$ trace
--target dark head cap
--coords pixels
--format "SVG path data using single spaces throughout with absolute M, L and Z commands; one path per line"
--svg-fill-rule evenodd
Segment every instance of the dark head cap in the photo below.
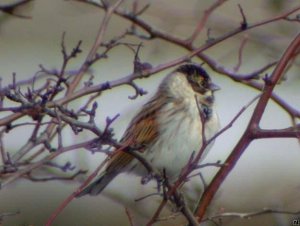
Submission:
M 179 66 L 175 71 L 183 74 L 186 75 L 187 79 L 195 91 L 200 93 L 204 93 L 208 90 L 215 91 L 219 89 L 221 89 L 216 84 L 212 83 L 210 78 L 207 72 L 198 64 L 190 63 L 191 64 L 186 64 Z

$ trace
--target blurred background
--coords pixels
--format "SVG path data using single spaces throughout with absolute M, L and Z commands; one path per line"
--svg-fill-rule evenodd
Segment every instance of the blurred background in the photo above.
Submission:
M 19 80 L 30 78 L 39 70 L 39 65 L 52 69 L 60 68 L 62 62 L 61 47 L 61 39 L 64 31 L 66 47 L 70 50 L 81 40 L 83 52 L 67 66 L 69 70 L 77 70 L 83 62 L 94 40 L 104 14 L 102 10 L 80 2 L 59 0 L 36 0 L 17 9 L 17 14 L 31 17 L 31 19 L 21 18 L 0 12 L 0 74 L 3 86 L 11 84 L 13 72 Z M 259 211 L 265 208 L 288 211 L 300 211 L 300 147 L 297 139 L 266 139 L 253 141 L 234 169 L 222 185 L 209 209 L 211 216 L 227 212 L 245 213 Z M 122 175 L 109 185 L 102 196 L 86 197 L 72 201 L 56 220 L 53 225 L 62 226 L 130 225 L 125 209 L 126 207 L 140 226 L 152 215 L 158 203 L 156 199 L 138 202 L 133 201 L 149 193 L 153 185 L 141 186 L 140 179 L 132 176 Z M 247 40 L 243 52 L 243 60 L 238 73 L 250 73 L 279 58 L 292 39 L 300 30 L 299 22 L 278 21 L 237 35 L 204 52 L 227 69 L 233 70 L 238 61 L 238 51 L 243 40 Z M 50 182 L 34 182 L 20 179 L 0 191 L 0 213 L 20 211 L 18 215 L 4 218 L 3 226 L 33 226 L 44 225 L 53 212 L 69 194 L 78 188 L 84 177 L 71 182 L 54 181 Z M 182 38 L 188 38 L 207 9 L 216 1 L 209 0 L 205 1 L 193 0 L 186 1 L 174 0 L 139 0 L 141 5 L 151 4 L 141 17 L 157 28 Z M 240 26 L 242 20 L 238 5 L 242 6 L 249 25 L 281 14 L 300 5 L 299 0 L 229 0 L 211 14 L 204 29 L 210 29 L 210 37 L 218 37 Z M 134 90 L 128 86 L 122 86 L 105 92 L 97 99 L 98 105 L 96 121 L 104 129 L 106 117 L 120 116 L 113 124 L 116 138 L 120 138 L 130 120 L 138 110 L 140 106 L 152 96 L 162 78 L 172 70 L 170 69 L 146 79 L 137 80 L 138 85 L 148 91 L 148 95 L 131 100 L 127 97 L 134 94 Z M 204 65 L 215 83 L 223 88 L 216 93 L 217 106 L 222 127 L 226 126 L 235 115 L 258 94 L 258 92 L 212 71 L 209 67 Z M 119 47 L 111 51 L 107 59 L 99 61 L 92 67 L 91 72 L 94 76 L 94 84 L 124 77 L 133 71 L 134 53 L 125 47 Z M 219 137 L 204 162 L 224 161 L 241 136 L 252 113 L 254 104 L 238 119 L 234 126 Z M 186 50 L 162 40 L 157 39 L 144 42 L 139 54 L 142 61 L 156 65 L 168 62 L 186 54 Z M 293 219 L 299 219 L 298 215 L 280 214 L 268 214 L 245 219 L 235 218 L 224 218 L 218 225 L 248 225 L 283 226 L 292 225 Z M 300 109 L 299 78 L 299 61 L 286 74 L 284 81 L 274 91 L 294 107 Z M 85 150 L 77 150 L 61 156 L 54 161 L 61 163 L 69 161 L 79 168 L 93 171 L 105 156 L 101 153 L 93 154 Z M 291 121 L 288 115 L 274 103 L 270 102 L 261 123 L 261 128 L 276 129 L 291 127 Z M 28 138 L 29 134 L 22 128 L 6 135 L 3 143 L 12 153 L 20 148 Z M 131 23 L 113 15 L 105 35 L 105 40 L 109 40 L 123 32 Z M 89 139 L 90 134 L 86 133 L 76 137 L 70 129 L 64 133 L 64 144 L 66 145 Z M 212 167 L 206 167 L 203 172 L 205 178 L 208 183 L 217 170 Z M 195 43 L 200 46 L 207 40 L 207 32 L 203 31 Z M 121 7 L 131 10 L 133 1 L 125 0 Z M 17 2 L 10 0 L 0 0 L 0 6 Z M 180 225 L 176 220 L 169 223 L 163 221 L 160 225 Z M 128 42 L 139 44 L 139 39 L 127 38 Z M 81 102 L 73 104 L 75 108 L 80 106 Z M 193 61 L 202 63 L 194 57 Z

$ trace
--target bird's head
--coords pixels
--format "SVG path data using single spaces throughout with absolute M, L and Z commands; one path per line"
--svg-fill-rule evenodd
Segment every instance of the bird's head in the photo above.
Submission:
M 213 104 L 214 100 L 214 92 L 220 89 L 220 87 L 212 82 L 211 79 L 208 74 L 200 65 L 196 64 L 184 64 L 177 68 L 175 72 L 183 74 L 185 75 L 188 82 L 192 89 L 195 93 L 198 99 L 201 103 L 209 106 Z

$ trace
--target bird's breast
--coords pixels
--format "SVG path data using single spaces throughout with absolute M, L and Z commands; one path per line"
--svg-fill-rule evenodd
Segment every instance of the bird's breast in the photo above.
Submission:
M 159 136 L 155 143 L 148 148 L 150 149 L 145 152 L 146 159 L 151 162 L 153 166 L 159 170 L 165 170 L 170 180 L 176 179 L 180 173 L 183 167 L 187 164 L 193 153 L 197 153 L 200 149 L 202 145 L 202 125 L 197 105 L 183 102 L 181 104 L 172 102 L 166 105 L 162 108 L 158 118 L 159 122 Z M 212 117 L 205 126 L 205 135 L 208 139 L 217 131 L 217 127 L 213 129 L 214 125 L 210 121 L 218 118 Z M 207 153 L 209 148 L 205 149 Z

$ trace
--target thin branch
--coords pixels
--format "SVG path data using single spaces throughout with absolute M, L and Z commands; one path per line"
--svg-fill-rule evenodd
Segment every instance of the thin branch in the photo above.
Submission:
M 292 127 L 281 129 L 261 129 L 259 128 L 254 131 L 253 132 L 253 137 L 256 139 L 275 138 L 290 138 L 294 137 L 295 138 L 299 138 L 300 134 L 300 124 L 298 124 Z
M 24 176 L 26 178 L 30 180 L 30 181 L 37 182 L 55 181 L 58 180 L 67 181 L 71 180 L 71 181 L 75 179 L 76 177 L 80 175 L 88 173 L 87 172 L 87 170 L 79 170 L 73 174 L 69 176 L 54 176 L 43 178 L 39 178 L 32 176 L 32 174 L 31 172 Z
M 77 149 L 85 148 L 85 147 L 90 145 L 93 141 L 94 143 L 94 139 L 89 141 L 88 141 L 63 147 L 64 148 L 59 149 L 55 152 L 54 152 L 43 158 L 43 159 L 28 165 L 26 168 L 18 170 L 18 171 L 10 175 L 10 177 L 5 180 L 4 179 L 1 183 L 1 189 L 5 187 L 9 184 L 13 182 L 24 175 L 42 166 L 48 162 L 52 160 L 58 156 L 64 153 L 69 151 L 73 151 Z
M 248 36 L 246 34 L 242 40 L 241 44 L 239 48 L 238 55 L 238 62 L 236 66 L 234 67 L 234 71 L 237 72 L 240 68 L 242 64 L 243 52 L 245 46 L 248 40 Z
M 26 144 L 25 144 L 12 156 L 12 160 L 13 162 L 17 162 L 24 156 L 33 148 L 38 145 L 42 144 L 43 143 L 49 139 L 48 134 L 43 132 L 39 137 L 35 137 L 35 139 L 33 140 L 28 140 Z
M 71 82 L 66 96 L 68 96 L 72 94 L 86 72 L 89 67 L 89 62 L 91 62 L 95 56 L 103 40 L 104 35 L 107 29 L 108 24 L 113 13 L 118 7 L 122 2 L 124 0 L 118 0 L 118 1 L 111 6 L 110 6 L 106 9 L 104 17 L 102 20 L 99 30 L 92 48 L 86 58 L 84 63 L 79 70 L 78 74 L 77 74 L 72 82 Z
M 242 16 L 241 29 L 243 29 L 243 30 L 247 28 L 248 27 L 248 23 L 242 7 L 239 3 L 238 5 L 239 9 Z
M 134 201 L 137 202 L 141 201 L 150 197 L 157 196 L 161 196 L 161 193 L 157 192 L 153 193 L 151 193 L 141 197 L 135 199 Z
M 155 212 L 147 223 L 146 226 L 152 226 L 157 220 L 158 219 L 161 212 L 167 203 L 168 199 L 167 198 L 163 198 L 163 199 L 158 207 Z
M 189 45 L 191 45 L 199 35 L 203 29 L 210 15 L 219 7 L 228 0 L 218 0 L 210 6 L 207 10 L 205 10 L 202 17 L 198 23 L 198 24 L 195 30 L 191 36 L 187 41 Z

